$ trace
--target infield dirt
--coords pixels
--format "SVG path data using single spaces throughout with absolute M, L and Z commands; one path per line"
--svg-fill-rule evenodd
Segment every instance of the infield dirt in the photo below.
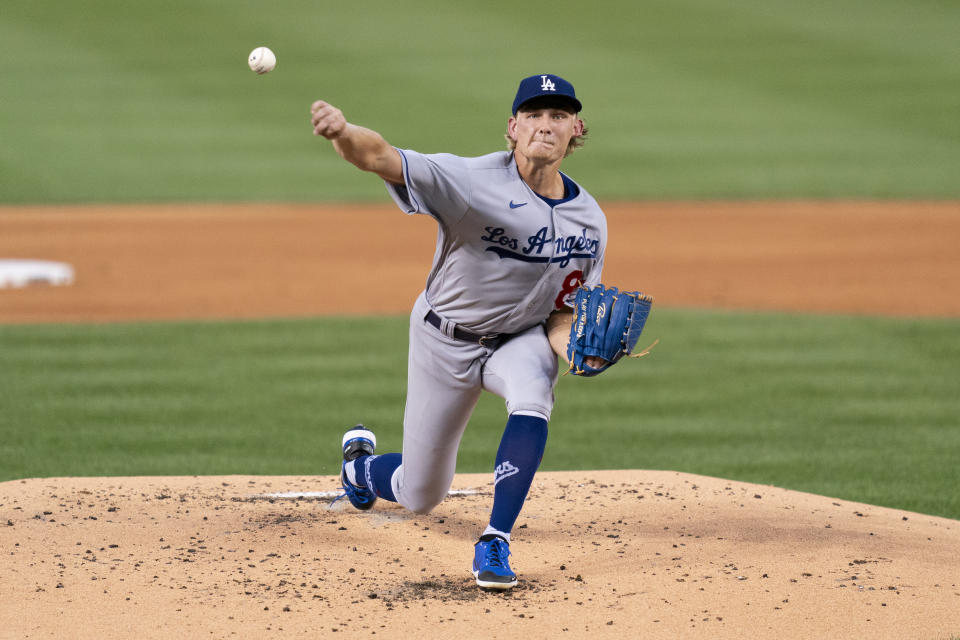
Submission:
M 672 471 L 540 473 L 515 531 L 512 563 L 522 582 L 511 594 L 484 593 L 475 588 L 469 573 L 471 545 L 488 514 L 491 488 L 487 475 L 458 475 L 455 486 L 480 492 L 449 499 L 426 517 L 387 504 L 363 514 L 326 498 L 269 497 L 276 492 L 325 492 L 337 488 L 333 477 L 119 478 L 30 479 L 0 483 L 0 638 L 371 637 L 479 638 L 518 635 L 533 638 L 951 638 L 960 634 L 960 522 Z M 405 313 L 423 284 L 434 247 L 435 224 L 424 218 L 407 219 L 388 206 L 218 205 L 189 208 L 175 206 L 0 209 L 0 258 L 38 258 L 69 262 L 76 268 L 76 285 L 0 290 L 0 322 L 101 322 L 148 319 L 256 317 L 357 313 Z M 648 203 L 606 206 L 611 232 L 605 281 L 640 286 L 661 305 L 927 316 L 958 315 L 960 203 Z
M 0 322 L 38 322 L 286 316 L 356 313 L 407 313 L 424 284 L 435 247 L 436 224 L 425 216 L 406 217 L 392 206 L 232 205 L 182 206 L 147 206 L 0 208 L 0 258 L 33 258 L 69 262 L 76 270 L 76 283 L 71 287 L 0 290 Z M 960 316 L 960 295 L 951 295 L 960 279 L 960 203 L 654 203 L 605 205 L 610 233 L 604 280 L 639 288 L 655 297 L 657 306 L 674 306 L 931 316 Z

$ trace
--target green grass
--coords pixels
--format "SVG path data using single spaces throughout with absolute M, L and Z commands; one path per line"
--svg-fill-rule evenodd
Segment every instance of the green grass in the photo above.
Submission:
M 767 484 L 960 519 L 960 417 L 956 380 L 960 379 L 960 321 L 918 320 L 661 310 L 654 312 L 645 334 L 662 340 L 649 357 L 620 364 L 596 379 L 560 378 L 544 470 L 641 468 L 676 470 Z M 399 449 L 405 384 L 406 319 L 361 318 L 153 324 L 0 326 L 0 481 L 26 477 L 107 475 L 336 474 L 341 429 L 359 420 L 376 427 L 383 451 Z M 464 437 L 457 469 L 461 472 L 489 472 L 504 420 L 502 400 L 485 394 Z
M 547 6 L 499 1 L 476 3 L 371 0 L 358 4 L 286 0 L 269 6 L 250 0 L 172 0 L 160 3 L 91 0 L 82 2 L 10 0 L 4 4 L 0 33 L 5 52 L 0 119 L 0 202 L 326 200 L 385 199 L 381 184 L 339 160 L 326 143 L 311 136 L 306 112 L 311 101 L 323 97 L 342 107 L 351 119 L 380 130 L 397 146 L 474 155 L 501 148 L 508 108 L 520 77 L 549 70 L 573 79 L 585 104 L 584 115 L 593 133 L 586 149 L 568 160 L 568 171 L 603 199 L 824 197 L 957 198 L 960 191 L 960 4 L 945 1 L 849 0 L 796 3 L 785 0 L 617 0 L 591 5 L 562 0 Z M 259 44 L 271 45 L 280 59 L 275 72 L 259 78 L 246 68 L 246 53 Z

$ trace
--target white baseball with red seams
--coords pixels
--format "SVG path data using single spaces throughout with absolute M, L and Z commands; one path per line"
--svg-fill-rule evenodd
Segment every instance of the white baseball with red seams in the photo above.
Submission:
M 248 57 L 248 64 L 251 70 L 260 75 L 270 72 L 275 68 L 277 61 L 274 52 L 266 46 L 261 46 L 254 49 Z

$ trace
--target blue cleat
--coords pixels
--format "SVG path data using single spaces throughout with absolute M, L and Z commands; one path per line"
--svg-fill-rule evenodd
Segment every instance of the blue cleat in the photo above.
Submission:
M 505 590 L 514 587 L 517 583 L 516 575 L 510 568 L 507 558 L 510 554 L 509 543 L 499 536 L 484 536 L 475 544 L 475 554 L 473 562 L 473 574 L 479 587 L 489 589 Z
M 375 504 L 377 497 L 369 488 L 355 485 L 348 480 L 345 468 L 346 463 L 361 457 L 373 455 L 376 447 L 376 439 L 374 433 L 359 424 L 345 433 L 342 440 L 343 461 L 341 469 L 341 483 L 344 491 L 353 506 L 360 510 L 368 510 Z

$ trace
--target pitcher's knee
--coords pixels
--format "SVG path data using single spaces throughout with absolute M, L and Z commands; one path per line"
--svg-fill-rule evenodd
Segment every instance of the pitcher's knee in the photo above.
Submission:
M 409 508 L 413 512 L 420 515 L 426 515 L 430 513 L 439 503 L 432 503 L 428 504 L 417 504 Z
M 407 485 L 403 486 L 401 493 L 399 502 L 406 508 L 420 515 L 428 514 L 446 498 L 449 485 L 445 485 L 429 485 L 424 487 L 414 488 Z
M 431 512 L 437 506 L 441 503 L 446 496 L 446 491 L 440 495 L 423 493 L 408 497 L 404 496 L 401 504 L 408 509 L 418 514 L 425 515 Z

